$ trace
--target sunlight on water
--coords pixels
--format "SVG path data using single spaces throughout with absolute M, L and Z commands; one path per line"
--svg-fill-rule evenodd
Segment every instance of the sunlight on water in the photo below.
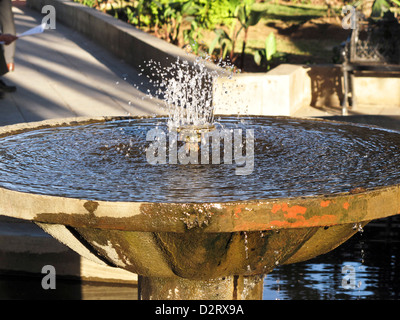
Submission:
M 295 279 L 280 275 L 279 271 L 272 273 L 266 277 L 264 284 L 264 290 L 263 299 L 268 300 L 283 300 L 294 299 L 291 296 L 291 290 L 296 289 L 296 299 L 300 299 L 300 295 L 304 294 L 302 299 L 357 299 L 366 298 L 374 294 L 368 288 L 375 285 L 375 280 L 370 276 L 376 272 L 376 268 L 369 268 L 359 263 L 351 262 L 345 262 L 344 265 L 353 267 L 356 272 L 355 286 L 351 288 L 347 289 L 343 286 L 344 275 L 341 271 L 341 266 L 337 264 L 313 263 L 306 264 L 299 275 Z
M 400 284 L 398 280 L 400 269 L 400 248 L 398 240 L 398 229 L 394 229 L 397 235 L 387 240 L 382 240 L 382 233 L 367 225 L 365 228 L 367 235 L 357 235 L 330 253 L 317 257 L 311 260 L 290 265 L 280 266 L 264 278 L 263 300 L 369 300 L 400 299 Z

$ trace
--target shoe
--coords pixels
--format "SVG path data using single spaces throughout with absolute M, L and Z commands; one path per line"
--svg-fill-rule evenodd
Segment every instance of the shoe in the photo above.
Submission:
M 16 87 L 14 86 L 10 86 L 6 84 L 3 80 L 0 80 L 0 91 L 7 92 L 14 92 L 16 91 Z
M 9 71 L 11 72 L 15 70 L 15 66 L 14 63 L 8 63 L 7 66 Z

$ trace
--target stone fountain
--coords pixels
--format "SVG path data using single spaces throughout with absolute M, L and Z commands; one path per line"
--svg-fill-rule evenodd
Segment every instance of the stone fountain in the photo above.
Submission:
M 347 240 L 371 220 L 400 213 L 400 133 L 375 127 L 317 119 L 302 119 L 287 117 L 224 117 L 214 120 L 212 129 L 194 131 L 198 140 L 179 139 L 180 130 L 171 130 L 171 118 L 104 117 L 95 119 L 66 119 L 8 126 L 0 129 L 0 214 L 33 221 L 54 237 L 88 259 L 139 274 L 140 299 L 262 299 L 263 277 L 279 265 L 301 262 L 328 252 Z M 196 163 L 183 161 L 188 153 L 200 152 L 207 144 L 203 138 L 212 131 L 224 132 L 223 139 L 212 148 L 213 155 L 224 153 L 223 159 L 203 158 Z M 237 174 L 242 167 L 253 161 L 250 172 Z M 252 134 L 244 139 L 234 138 L 236 132 Z M 225 157 L 227 151 L 244 157 Z M 147 135 L 154 128 L 159 135 Z M 205 124 L 192 122 L 179 126 Z M 167 140 L 172 131 L 174 139 Z

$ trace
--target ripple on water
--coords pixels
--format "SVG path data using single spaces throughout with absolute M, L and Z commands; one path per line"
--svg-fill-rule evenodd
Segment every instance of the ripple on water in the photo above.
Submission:
M 248 129 L 254 129 L 254 170 L 249 175 L 235 175 L 236 164 L 205 164 L 191 165 L 171 164 L 150 165 L 146 158 L 146 149 L 150 143 L 146 138 L 147 131 L 157 126 L 168 134 L 166 119 L 158 118 L 120 120 L 74 126 L 36 130 L 0 138 L 0 186 L 19 191 L 50 195 L 110 201 L 191 202 L 235 201 L 242 200 L 289 197 L 346 192 L 358 187 L 369 188 L 400 183 L 400 173 L 397 166 L 400 161 L 400 135 L 395 132 L 365 126 L 304 119 L 265 117 L 241 118 L 226 117 L 218 119 L 218 127 L 243 128 L 243 137 Z

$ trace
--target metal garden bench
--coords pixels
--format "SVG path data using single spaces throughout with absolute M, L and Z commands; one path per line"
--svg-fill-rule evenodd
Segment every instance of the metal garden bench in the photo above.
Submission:
M 387 72 L 393 73 L 400 72 L 400 25 L 390 12 L 381 19 L 377 21 L 370 19 L 366 19 L 360 12 L 356 11 L 356 19 L 355 28 L 352 30 L 351 35 L 343 48 L 342 53 L 344 60 L 342 64 L 343 77 L 344 81 L 344 98 L 342 102 L 342 114 L 347 116 L 349 105 L 354 108 L 357 103 L 354 88 L 354 72 L 372 72 L 376 73 Z M 351 92 L 351 100 L 349 101 L 349 92 Z

